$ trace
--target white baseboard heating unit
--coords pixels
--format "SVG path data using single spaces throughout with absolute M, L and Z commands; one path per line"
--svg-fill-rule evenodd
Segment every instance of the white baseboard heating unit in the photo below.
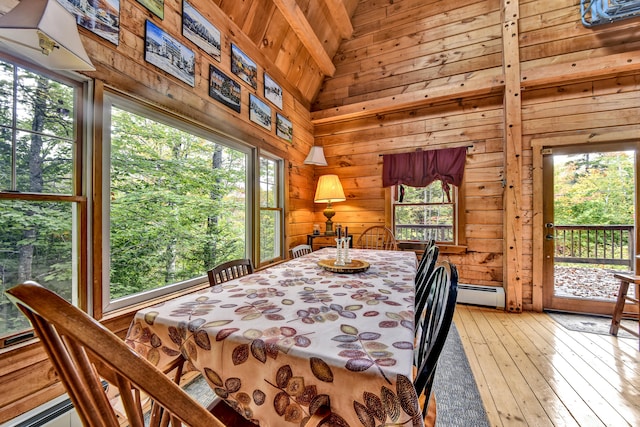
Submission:
M 457 302 L 460 303 L 484 306 L 495 308 L 505 308 L 505 295 L 503 287 L 482 286 L 478 285 L 458 284 L 458 293 Z

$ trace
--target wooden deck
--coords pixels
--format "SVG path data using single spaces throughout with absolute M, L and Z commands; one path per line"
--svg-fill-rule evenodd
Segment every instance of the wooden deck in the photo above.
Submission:
M 544 313 L 531 313 L 513 314 L 491 309 L 458 305 L 454 319 L 477 383 L 491 426 L 516 426 L 521 425 L 550 426 L 640 426 L 640 354 L 637 340 L 567 330 Z

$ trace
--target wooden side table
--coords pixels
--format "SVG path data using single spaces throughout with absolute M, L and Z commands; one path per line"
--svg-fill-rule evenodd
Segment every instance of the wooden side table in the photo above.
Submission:
M 307 243 L 312 247 L 314 251 L 322 248 L 329 247 L 335 247 L 337 235 L 332 235 L 328 236 L 323 234 L 316 235 L 312 234 L 307 234 Z M 349 247 L 353 249 L 353 235 L 349 235 L 350 238 L 349 243 Z

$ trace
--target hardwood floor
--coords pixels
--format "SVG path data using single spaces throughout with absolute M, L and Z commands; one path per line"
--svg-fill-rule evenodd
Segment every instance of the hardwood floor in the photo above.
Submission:
M 532 313 L 512 314 L 501 311 L 458 304 L 454 319 L 480 392 L 491 426 L 640 426 L 640 355 L 637 338 L 617 338 L 612 336 L 577 332 L 566 329 L 545 313 Z

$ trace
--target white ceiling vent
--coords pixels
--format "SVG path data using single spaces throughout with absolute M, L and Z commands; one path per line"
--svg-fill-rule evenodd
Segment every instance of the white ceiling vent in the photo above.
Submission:
M 581 0 L 581 16 L 584 27 L 590 27 L 615 22 L 621 20 L 632 18 L 640 16 L 640 0 Z

